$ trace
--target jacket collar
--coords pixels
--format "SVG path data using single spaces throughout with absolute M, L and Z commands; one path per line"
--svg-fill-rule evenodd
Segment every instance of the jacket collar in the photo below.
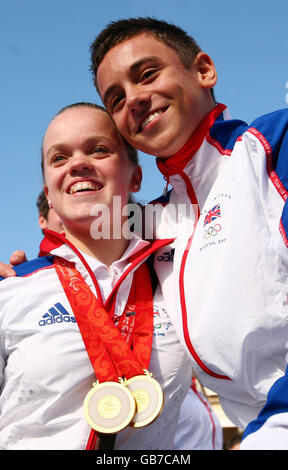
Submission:
M 44 232 L 45 235 L 40 245 L 40 249 L 39 256 L 47 256 L 47 254 L 54 254 L 56 251 L 59 256 L 61 256 L 61 247 L 63 247 L 66 259 L 69 251 L 73 257 L 76 255 L 83 262 L 84 257 L 71 242 L 68 241 L 64 233 L 60 234 L 50 230 L 45 229 Z M 141 239 L 138 235 L 135 235 L 131 241 L 129 246 L 123 256 L 122 260 L 127 260 L 127 262 L 133 262 L 142 261 L 161 247 L 173 242 L 174 239 L 159 239 L 152 242 Z
M 177 153 L 172 156 L 165 159 L 157 158 L 156 161 L 158 167 L 161 173 L 167 178 L 173 175 L 178 173 L 184 169 L 187 164 L 196 153 L 199 149 L 204 139 L 212 126 L 221 113 L 226 109 L 225 105 L 219 103 L 215 107 L 201 122 L 186 143 Z

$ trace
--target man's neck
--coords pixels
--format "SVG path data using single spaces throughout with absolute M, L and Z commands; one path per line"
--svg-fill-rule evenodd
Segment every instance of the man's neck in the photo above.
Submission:
M 184 168 L 194 155 L 199 149 L 205 137 L 219 115 L 223 112 L 226 106 L 219 104 L 213 107 L 211 111 L 206 114 L 204 118 L 200 123 L 198 127 L 192 133 L 189 138 L 186 142 L 175 154 L 170 157 L 165 159 L 157 157 L 156 162 L 159 169 L 162 174 L 166 177 L 177 173 Z

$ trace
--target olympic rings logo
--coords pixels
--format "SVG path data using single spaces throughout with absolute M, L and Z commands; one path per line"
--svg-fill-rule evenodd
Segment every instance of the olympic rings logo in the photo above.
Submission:
M 221 225 L 219 224 L 215 224 L 215 225 L 213 228 L 212 226 L 205 230 L 203 236 L 206 239 L 210 238 L 211 236 L 214 237 L 218 234 L 217 233 L 221 230 Z

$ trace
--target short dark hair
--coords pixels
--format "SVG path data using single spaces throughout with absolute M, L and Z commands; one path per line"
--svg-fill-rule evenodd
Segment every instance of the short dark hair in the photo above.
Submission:
M 201 49 L 194 39 L 185 32 L 181 27 L 150 17 L 139 17 L 137 18 L 121 19 L 121 20 L 110 22 L 106 28 L 99 34 L 90 46 L 91 58 L 91 65 L 90 69 L 93 75 L 94 83 L 97 89 L 97 74 L 98 68 L 104 57 L 111 48 L 124 41 L 144 32 L 152 34 L 157 39 L 162 41 L 171 48 L 174 49 L 184 66 L 188 68 Z
M 60 109 L 55 116 L 56 117 L 61 114 L 70 109 L 82 107 L 90 108 L 100 110 L 109 116 L 115 126 L 114 122 L 109 114 L 103 106 L 98 105 L 94 103 L 86 102 L 77 102 L 66 106 Z M 133 147 L 119 134 L 120 138 L 123 142 L 128 157 L 132 164 L 136 166 L 139 165 L 139 161 L 138 154 L 137 150 Z M 41 151 L 41 167 L 43 179 L 44 179 L 44 169 L 43 148 L 42 144 Z
M 45 193 L 43 190 L 39 193 L 36 203 L 38 210 L 39 215 L 42 215 L 47 221 L 49 209 L 48 201 Z

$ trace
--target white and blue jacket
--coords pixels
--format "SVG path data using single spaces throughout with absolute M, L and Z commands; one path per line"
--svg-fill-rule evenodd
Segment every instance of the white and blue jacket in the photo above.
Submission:
M 288 395 L 281 394 L 278 407 L 278 393 L 284 388 L 288 346 L 288 155 L 288 110 L 284 109 L 261 117 L 249 125 L 241 121 L 231 119 L 225 106 L 219 104 L 203 121 L 182 149 L 175 155 L 165 160 L 157 160 L 159 169 L 173 188 L 166 197 L 153 202 L 162 205 L 163 210 L 154 236 L 177 237 L 174 243 L 161 249 L 155 258 L 155 267 L 161 283 L 166 305 L 179 337 L 193 361 L 196 372 L 202 384 L 216 392 L 227 415 L 238 427 L 243 428 L 253 421 L 246 431 L 243 446 L 253 437 L 253 448 L 261 448 L 261 429 L 269 428 L 267 448 L 282 445 L 277 437 L 288 429 Z M 182 209 L 175 215 L 174 207 Z M 288 433 L 284 446 L 288 448 Z M 269 406 L 266 401 L 269 393 Z
M 97 278 L 104 300 L 111 293 L 109 278 L 113 272 L 118 273 L 117 280 L 120 286 L 116 299 L 115 315 L 119 315 L 125 308 L 135 269 L 158 247 L 136 237 L 132 239 L 128 248 L 120 260 L 116 261 L 108 268 L 93 258 L 82 254 L 57 234 L 49 232 L 41 247 L 48 254 L 16 267 L 17 276 L 0 281 L 0 450 L 85 450 L 91 429 L 84 418 L 83 401 L 96 378 L 87 353 L 73 312 L 60 283 L 52 261 L 55 254 L 73 263 L 96 296 L 95 282 Z M 157 420 L 147 427 L 139 429 L 128 427 L 116 436 L 115 450 L 135 449 L 173 449 L 180 407 L 189 389 L 192 378 L 191 362 L 178 339 L 164 305 L 159 287 L 154 294 L 154 331 L 149 369 L 163 387 L 165 399 L 163 411 Z

